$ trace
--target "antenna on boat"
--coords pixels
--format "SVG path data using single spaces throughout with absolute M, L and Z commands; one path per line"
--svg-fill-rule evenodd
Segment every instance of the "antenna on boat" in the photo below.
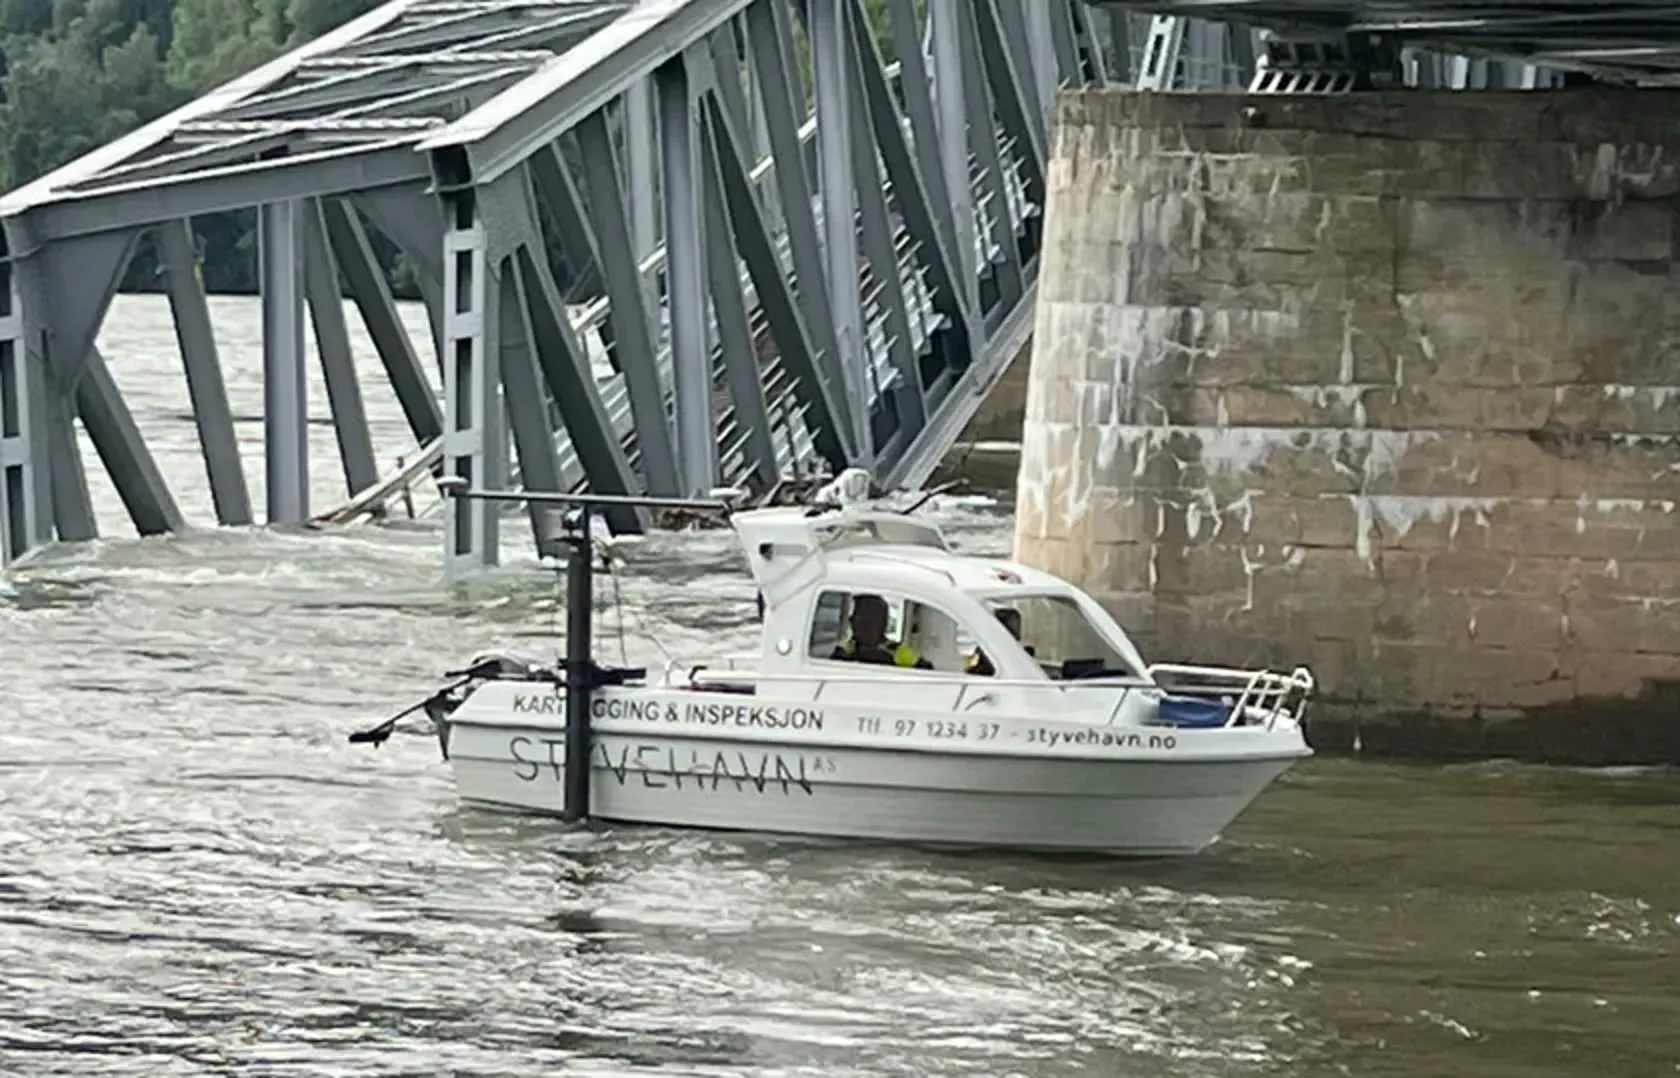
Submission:
M 727 500 L 686 499 L 624 495 L 488 490 L 472 489 L 464 479 L 448 475 L 437 482 L 439 492 L 448 499 L 522 503 L 557 507 L 559 539 L 567 548 L 566 571 L 567 631 L 564 685 L 566 689 L 563 819 L 571 823 L 588 817 L 593 740 L 591 706 L 595 689 L 645 677 L 646 669 L 610 668 L 595 663 L 593 655 L 593 559 L 599 513 L 621 508 L 663 509 L 729 515 L 734 506 Z
M 915 501 L 905 508 L 898 510 L 900 515 L 912 515 L 935 497 L 946 492 L 964 485 L 966 481 L 960 477 L 948 481 L 926 491 Z

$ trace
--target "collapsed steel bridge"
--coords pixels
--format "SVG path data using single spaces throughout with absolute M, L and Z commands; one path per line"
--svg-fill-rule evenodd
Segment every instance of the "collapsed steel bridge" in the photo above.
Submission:
M 196 256 L 195 217 L 255 209 L 262 316 L 264 522 L 310 522 L 306 315 L 318 352 L 349 503 L 333 519 L 355 514 L 432 475 L 458 475 L 475 486 L 693 496 L 721 483 L 763 490 L 791 471 L 862 464 L 889 488 L 924 482 L 1031 333 L 1051 103 L 1058 86 L 1127 82 L 1146 87 L 1247 88 L 1303 63 L 1287 50 L 1256 53 L 1256 32 L 1174 15 L 1140 16 L 1075 0 L 641 0 L 396 0 L 5 197 L 0 315 L 0 556 L 98 534 L 75 425 L 87 434 L 140 535 L 179 531 L 187 525 L 117 384 L 123 356 L 104 356 L 95 342 L 114 295 L 140 245 L 150 243 L 170 303 L 215 516 L 223 526 L 256 522 Z M 358 311 L 414 439 L 414 455 L 396 474 L 382 474 L 373 451 L 343 297 Z M 462 574 L 497 562 L 501 516 L 482 501 L 445 506 L 446 568 Z M 431 340 L 410 339 L 375 254 L 375 236 L 401 250 L 425 301 Z M 610 521 L 620 532 L 648 527 L 646 515 L 626 508 Z

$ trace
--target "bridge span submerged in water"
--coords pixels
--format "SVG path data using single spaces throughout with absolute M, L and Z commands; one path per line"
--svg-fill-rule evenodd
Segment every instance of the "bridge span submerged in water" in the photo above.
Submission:
M 1143 7 L 992 0 L 789 3 L 785 0 L 396 0 L 3 198 L 6 279 L 0 287 L 0 557 L 97 534 L 75 426 L 85 431 L 141 535 L 188 527 L 121 392 L 123 360 L 94 344 L 113 295 L 140 246 L 150 244 L 172 307 L 217 524 L 300 524 L 312 519 L 306 445 L 308 353 L 319 355 L 347 496 L 365 511 L 426 473 L 464 476 L 475 485 L 692 495 L 721 482 L 763 490 L 786 472 L 861 463 L 885 486 L 925 480 L 1003 369 L 1026 349 L 1037 294 L 1052 108 L 1058 86 L 1339 93 L 1397 75 L 1412 84 L 1545 86 L 1606 60 L 1567 56 L 1554 35 L 1525 40 L 1421 23 L 1377 26 L 1360 5 L 1203 3 Z M 194 219 L 241 209 L 256 212 L 263 314 L 264 418 L 261 513 L 253 504 L 195 259 Z M 361 370 L 348 343 L 346 296 L 361 319 L 414 436 L 414 453 L 397 475 L 383 474 L 367 435 Z M 502 516 L 475 504 L 446 507 L 446 565 L 455 574 L 496 563 Z M 406 334 L 375 252 L 380 238 L 403 253 L 429 309 L 430 340 Z M 1452 57 L 1428 49 L 1492 46 L 1535 61 Z M 1377 38 L 1399 49 L 1388 68 L 1369 59 Z M 627 512 L 614 525 L 632 531 L 650 522 Z

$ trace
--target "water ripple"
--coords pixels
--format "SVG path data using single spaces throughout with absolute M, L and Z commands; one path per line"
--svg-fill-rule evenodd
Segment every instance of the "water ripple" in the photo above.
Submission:
M 442 586 L 434 521 L 324 532 L 210 528 L 168 539 L 110 539 L 47 552 L 7 575 L 0 606 L 0 1074 L 368 1078 L 401 1075 L 991 1076 L 1140 1075 L 1162 1078 L 1353 1074 L 1362 1076 L 1662 1074 L 1680 1064 L 1679 780 L 1667 772 L 1581 773 L 1495 765 L 1429 770 L 1319 761 L 1286 777 L 1214 852 L 1192 861 L 1130 864 L 1072 857 L 1025 858 L 627 828 L 574 829 L 461 807 L 429 736 L 399 736 L 377 753 L 345 745 L 343 735 L 416 699 L 474 650 L 506 645 L 551 653 L 559 630 L 555 581 L 511 524 L 503 569 L 467 587 Z M 603 637 L 637 663 L 752 646 L 753 598 L 727 534 L 703 533 L 624 543 L 625 570 L 601 581 Z M 164 303 L 125 297 L 115 369 L 186 512 L 211 519 Z M 256 414 L 262 393 L 253 304 L 213 300 L 236 415 Z M 961 548 L 1008 553 L 1007 504 L 942 497 L 931 509 Z M 389 388 L 370 376 L 363 384 L 382 457 L 405 451 L 406 430 Z M 338 469 L 329 439 L 313 445 L 318 502 L 330 500 Z M 119 504 L 89 469 L 102 514 Z M 312 367 L 312 409 L 325 400 Z

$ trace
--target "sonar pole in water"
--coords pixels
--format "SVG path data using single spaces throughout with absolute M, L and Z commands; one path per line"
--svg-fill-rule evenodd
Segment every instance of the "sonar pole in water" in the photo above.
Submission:
M 647 669 L 601 667 L 594 662 L 592 633 L 594 550 L 592 527 L 594 512 L 626 509 L 681 510 L 729 515 L 739 491 L 719 490 L 717 500 L 666 498 L 623 495 L 474 490 L 460 477 L 444 477 L 437 485 L 445 498 L 553 506 L 560 507 L 560 540 L 567 548 L 567 630 L 565 670 L 565 741 L 562 819 L 573 823 L 589 816 L 591 765 L 593 742 L 591 706 L 595 688 L 645 679 Z

